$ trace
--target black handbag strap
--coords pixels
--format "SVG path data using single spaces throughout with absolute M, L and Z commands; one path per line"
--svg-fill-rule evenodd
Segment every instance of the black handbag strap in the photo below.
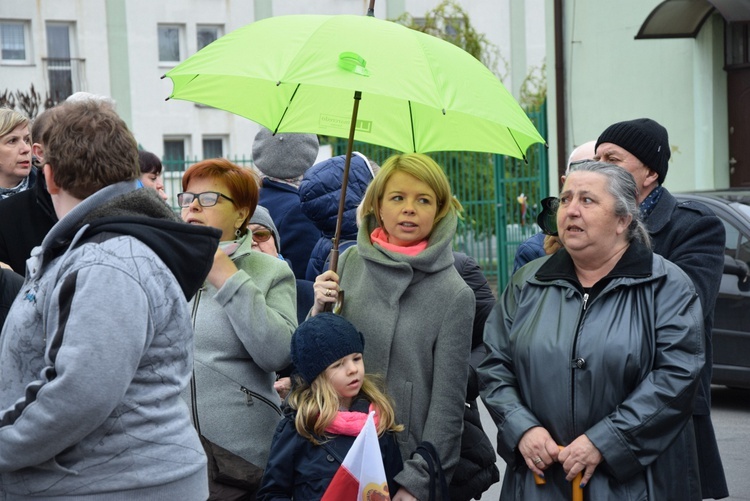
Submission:
M 430 501 L 438 501 L 436 490 L 438 480 L 440 483 L 440 489 L 443 501 L 450 501 L 450 497 L 447 482 L 442 468 L 440 459 L 435 447 L 431 442 L 423 441 L 418 446 L 411 456 L 413 458 L 415 454 L 421 455 L 427 463 L 430 484 L 429 485 L 429 497 Z
M 201 434 L 197 405 L 197 393 L 195 379 L 195 371 L 193 366 L 192 375 L 190 382 L 191 412 L 192 412 L 193 424 L 200 437 Z M 193 304 L 191 315 L 191 323 L 194 334 L 195 332 L 195 324 L 197 312 L 203 289 L 201 287 L 196 293 Z

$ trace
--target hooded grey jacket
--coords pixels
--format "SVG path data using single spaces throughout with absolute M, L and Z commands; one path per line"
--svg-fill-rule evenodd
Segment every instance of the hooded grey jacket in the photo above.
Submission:
M 517 448 L 521 436 L 534 425 L 546 428 L 557 443 L 565 446 L 584 433 L 604 456 L 601 462 L 586 488 L 585 498 L 600 500 L 700 500 L 700 483 L 696 468 L 697 459 L 691 417 L 693 403 L 704 358 L 701 306 L 691 280 L 676 266 L 635 242 L 622 257 L 592 300 L 579 286 L 569 254 L 564 250 L 523 267 L 513 277 L 487 323 L 484 339 L 490 352 L 479 368 L 483 398 L 498 426 L 498 451 L 507 464 L 501 500 L 569 500 L 570 486 L 560 465 L 555 464 L 544 473 L 548 485 L 538 487 Z
M 191 374 L 193 343 L 187 299 L 197 290 L 211 267 L 219 236 L 217 229 L 193 227 L 180 222 L 152 189 L 135 190 L 135 181 L 106 186 L 81 202 L 54 226 L 28 261 L 26 281 L 9 314 L 3 331 L 0 355 L 0 497 L 4 499 L 84 499 L 88 500 L 163 499 L 202 500 L 208 495 L 206 459 L 179 392 L 187 386 Z
M 195 377 L 200 430 L 206 438 L 251 462 L 261 468 L 265 467 L 275 429 L 281 418 L 281 400 L 274 388 L 275 372 L 289 365 L 291 336 L 296 327 L 296 286 L 293 273 L 285 262 L 266 254 L 251 250 L 252 241 L 249 234 L 231 257 L 238 269 L 218 290 L 207 282 L 191 302 L 191 306 L 198 308 L 195 314 Z M 190 402 L 188 390 L 182 394 Z
M 409 256 L 385 250 L 371 243 L 370 234 L 376 225 L 374 217 L 368 215 L 359 231 L 357 245 L 348 249 L 342 254 L 339 264 L 340 283 L 345 295 L 342 315 L 353 323 L 365 336 L 364 362 L 368 373 L 379 374 L 385 378 L 388 392 L 394 402 L 397 422 L 406 427 L 397 437 L 404 462 L 404 470 L 396 476 L 396 481 L 419 499 L 428 499 L 428 478 L 424 461 L 419 456 L 410 460 L 410 455 L 421 441 L 430 441 L 435 445 L 449 480 L 459 458 L 472 329 L 475 307 L 474 293 L 460 277 L 454 266 L 452 243 L 457 221 L 455 214 L 451 212 L 433 228 L 426 249 L 416 256 Z

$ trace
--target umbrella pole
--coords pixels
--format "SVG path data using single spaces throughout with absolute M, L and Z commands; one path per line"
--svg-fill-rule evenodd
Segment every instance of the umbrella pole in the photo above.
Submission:
M 355 134 L 359 103 L 361 99 L 361 91 L 355 91 L 354 96 L 354 102 L 346 153 L 338 212 L 332 248 L 330 252 L 330 270 L 337 272 L 338 259 L 339 255 L 339 247 L 343 215 L 345 210 L 346 193 L 353 147 L 354 135 Z M 340 291 L 339 298 L 335 308 L 339 311 L 343 303 L 343 291 Z M 331 311 L 333 305 L 329 303 L 326 306 L 325 311 Z

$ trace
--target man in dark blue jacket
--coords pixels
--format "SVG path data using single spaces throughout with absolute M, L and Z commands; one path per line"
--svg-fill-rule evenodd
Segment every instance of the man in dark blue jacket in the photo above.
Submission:
M 315 163 L 319 149 L 319 144 L 316 134 L 295 134 L 279 133 L 274 135 L 269 129 L 262 128 L 255 138 L 253 145 L 253 163 L 262 175 L 262 184 L 260 192 L 259 204 L 267 208 L 281 237 L 281 254 L 291 262 L 296 279 L 304 279 L 311 253 L 320 236 L 320 231 L 301 211 L 298 190 L 304 172 Z

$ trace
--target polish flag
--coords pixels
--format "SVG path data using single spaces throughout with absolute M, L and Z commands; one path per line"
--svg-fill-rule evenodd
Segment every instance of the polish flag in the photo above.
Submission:
M 373 411 L 369 415 L 362 429 L 353 443 L 342 464 L 336 473 L 320 501 L 385 501 L 391 499 L 389 493 L 376 430 Z

